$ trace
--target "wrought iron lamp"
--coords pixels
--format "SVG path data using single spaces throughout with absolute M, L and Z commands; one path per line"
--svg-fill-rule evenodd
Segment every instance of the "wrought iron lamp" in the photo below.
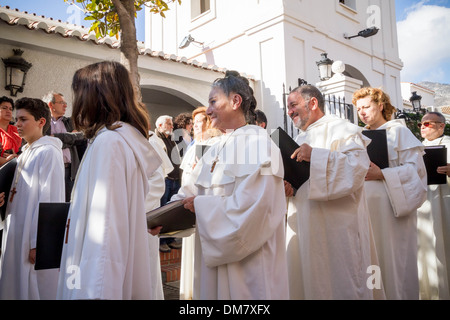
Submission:
M 412 105 L 414 112 L 419 113 L 421 110 L 421 102 L 422 96 L 418 95 L 417 96 L 417 91 L 413 91 L 411 96 L 410 99 L 409 99 Z
M 320 80 L 323 81 L 327 80 L 331 78 L 333 60 L 332 60 L 327 57 L 327 53 L 323 53 L 321 54 L 322 58 L 321 60 L 316 62 L 317 65 L 319 69 L 319 72 Z
M 28 62 L 22 58 L 23 50 L 19 49 L 13 49 L 14 56 L 2 60 L 5 66 L 5 89 L 10 91 L 10 96 L 17 96 L 17 92 L 23 92 L 25 84 L 26 75 L 32 64 Z

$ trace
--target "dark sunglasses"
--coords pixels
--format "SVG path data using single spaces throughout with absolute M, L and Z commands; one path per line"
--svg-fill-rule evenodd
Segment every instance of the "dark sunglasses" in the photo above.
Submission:
M 422 126 L 429 127 L 431 126 L 431 123 L 440 123 L 442 122 L 432 121 L 427 121 L 423 122 L 420 122 L 417 124 L 420 129 Z

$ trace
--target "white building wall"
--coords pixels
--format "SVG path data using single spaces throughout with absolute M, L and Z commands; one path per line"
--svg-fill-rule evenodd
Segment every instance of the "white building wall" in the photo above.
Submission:
M 171 13 L 164 22 L 162 31 L 154 25 L 154 21 L 162 18 L 147 13 L 147 19 L 152 22 L 153 28 L 147 31 L 152 41 L 146 44 L 153 50 L 168 49 L 168 42 L 179 44 L 189 33 L 195 40 L 204 44 L 193 43 L 185 49 L 176 48 L 177 55 L 240 71 L 255 78 L 257 82 L 255 90 L 259 107 L 269 116 L 269 129 L 282 124 L 283 115 L 282 90 L 283 85 L 295 87 L 299 78 L 305 79 L 308 83 L 315 84 L 319 81 L 318 69 L 315 62 L 321 59 L 320 53 L 327 52 L 330 59 L 342 61 L 358 70 L 367 80 L 371 86 L 383 88 L 390 95 L 394 105 L 402 105 L 400 81 L 401 60 L 399 59 L 395 18 L 395 0 L 366 0 L 350 1 L 351 8 L 341 4 L 336 0 L 323 0 L 319 1 L 307 0 L 210 0 L 211 9 L 200 16 L 191 18 L 191 3 L 200 0 L 186 0 L 180 5 L 172 5 Z M 343 34 L 354 35 L 366 28 L 376 25 L 381 28 L 377 35 L 367 38 L 358 37 L 349 40 L 344 38 Z M 164 40 L 159 36 L 164 33 Z
M 401 82 L 401 87 L 402 97 L 404 101 L 404 107 L 412 109 L 412 105 L 409 100 L 412 94 L 412 92 L 416 91 L 416 93 L 422 97 L 421 102 L 422 107 L 434 107 L 435 92 L 429 89 L 413 83 L 409 82 Z

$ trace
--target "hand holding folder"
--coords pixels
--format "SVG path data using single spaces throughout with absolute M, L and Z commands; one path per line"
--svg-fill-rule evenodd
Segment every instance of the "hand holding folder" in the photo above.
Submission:
M 379 129 L 377 130 L 363 130 L 362 134 L 371 139 L 370 143 L 367 147 L 367 151 L 370 161 L 374 163 L 381 169 L 389 167 L 388 149 L 387 142 L 387 137 L 385 129 Z
M 427 185 L 438 184 L 447 184 L 447 175 L 438 173 L 437 170 L 438 167 L 445 166 L 447 165 L 447 151 L 446 147 L 442 145 L 436 146 L 429 146 L 425 147 L 425 153 L 423 157 L 427 172 Z
M 182 200 L 176 200 L 168 203 L 160 207 L 146 213 L 147 220 L 147 224 L 148 230 L 158 226 L 162 226 L 160 234 L 168 234 L 193 228 L 195 227 L 196 219 L 195 214 L 187 209 L 185 209 L 183 203 L 182 205 Z
M 303 183 L 309 179 L 310 175 L 310 162 L 297 162 L 296 159 L 292 159 L 291 157 L 295 150 L 299 148 L 299 145 L 282 129 L 279 126 L 271 135 L 272 139 L 279 148 L 281 153 L 282 158 L 284 167 L 284 180 L 288 181 L 294 188 L 299 189 Z

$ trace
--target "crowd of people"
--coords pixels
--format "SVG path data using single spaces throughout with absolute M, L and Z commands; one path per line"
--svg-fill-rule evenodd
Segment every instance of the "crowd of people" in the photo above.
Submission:
M 450 299 L 450 164 L 439 166 L 436 173 L 446 176 L 446 184 L 428 185 L 424 156 L 427 146 L 445 146 L 449 160 L 450 138 L 444 135 L 445 117 L 437 112 L 425 113 L 420 124 L 423 143 L 416 138 L 402 120 L 394 119 L 395 108 L 385 92 L 377 88 L 363 88 L 355 92 L 352 101 L 365 128 L 333 115 L 326 115 L 323 94 L 313 85 L 304 85 L 293 89 L 287 97 L 288 115 L 300 131 L 295 140 L 298 146 L 291 156 L 294 161 L 310 163 L 310 178 L 296 190 L 286 179 L 280 148 L 267 129 L 267 117 L 257 106 L 253 91 L 247 79 L 232 70 L 212 83 L 207 106 L 175 116 L 160 115 L 152 132 L 147 109 L 137 98 L 127 69 L 118 62 L 102 61 L 77 70 L 72 81 L 72 117 L 65 117 L 67 104 L 63 94 L 50 91 L 43 99 L 21 98 L 14 102 L 6 96 L 0 99 L 1 165 L 17 157 L 16 170 L 8 197 L 0 189 L 0 206 L 6 206 L 6 218 L 0 222 L 3 231 L 0 267 L 0 299 L 163 299 L 159 252 L 182 248 L 180 299 L 231 299 L 236 300 L 323 299 L 382 300 Z M 38 210 L 40 202 L 70 202 L 59 269 L 35 270 Z M 185 208 L 196 215 L 195 228 L 166 236 L 160 235 L 162 225 L 148 230 L 145 213 L 175 200 L 181 200 Z M 388 167 L 381 167 L 371 161 L 366 147 L 372 142 L 364 132 L 376 130 L 386 131 Z

